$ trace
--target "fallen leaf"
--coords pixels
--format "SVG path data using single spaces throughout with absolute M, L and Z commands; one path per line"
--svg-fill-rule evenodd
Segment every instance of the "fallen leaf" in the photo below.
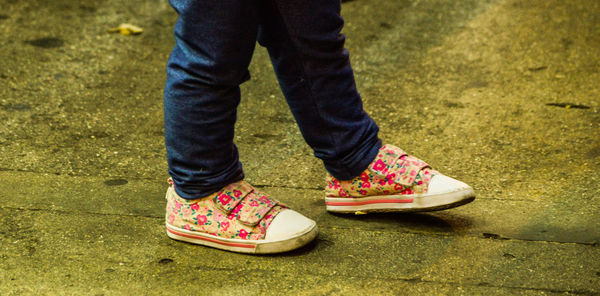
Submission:
M 122 23 L 118 27 L 109 29 L 108 32 L 111 33 L 115 33 L 117 32 L 123 35 L 138 35 L 142 33 L 143 29 L 137 26 L 130 24 L 126 23 Z

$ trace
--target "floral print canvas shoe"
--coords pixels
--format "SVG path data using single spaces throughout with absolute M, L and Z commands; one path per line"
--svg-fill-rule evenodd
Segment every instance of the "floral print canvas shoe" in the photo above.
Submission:
M 167 235 L 173 239 L 241 253 L 276 253 L 283 252 L 298 248 L 306 244 L 315 238 L 317 234 L 317 227 L 314 221 L 288 208 L 277 201 L 257 191 L 248 183 L 242 180 L 231 184 L 219 191 L 209 196 L 193 200 L 187 200 L 178 196 L 174 189 L 173 181 L 169 180 L 170 185 L 167 191 L 166 224 Z
M 385 145 L 380 150 L 375 159 L 361 175 L 351 180 L 341 181 L 328 174 L 327 178 L 326 197 L 326 209 L 331 212 L 350 213 L 381 212 L 394 211 L 405 212 L 442 210 L 466 204 L 474 200 L 475 196 L 472 188 L 464 183 L 441 174 L 431 168 L 428 164 L 417 158 L 409 155 L 399 148 L 392 145 Z

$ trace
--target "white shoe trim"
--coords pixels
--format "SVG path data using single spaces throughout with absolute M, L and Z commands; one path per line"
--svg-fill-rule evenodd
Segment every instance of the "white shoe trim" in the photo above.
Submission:
M 435 195 L 440 194 L 453 192 L 459 190 L 468 189 L 472 190 L 470 186 L 462 182 L 447 176 L 440 174 L 435 174 L 431 180 L 428 186 L 427 194 Z
M 466 188 L 459 188 L 454 191 L 437 194 L 431 194 L 427 193 L 423 194 L 372 196 L 357 198 L 345 198 L 325 197 L 326 210 L 333 212 L 340 212 L 344 213 L 355 212 L 380 212 L 392 211 L 401 212 L 430 211 L 446 209 L 465 204 L 474 200 L 475 196 L 473 189 L 467 186 Z
M 267 229 L 265 235 L 265 240 L 269 241 L 278 240 L 283 240 L 288 237 L 292 237 L 297 235 L 298 233 L 302 233 L 306 232 L 306 229 L 312 228 L 317 223 L 312 220 L 293 210 L 289 209 L 284 209 L 275 217 Z
M 265 240 L 249 240 L 224 238 L 209 234 L 195 231 L 188 230 L 173 226 L 166 222 L 166 231 L 168 236 L 173 239 L 216 248 L 234 252 L 261 254 L 286 252 L 301 247 L 314 239 L 318 233 L 318 229 L 315 222 L 311 220 L 313 224 L 302 231 L 281 239 Z

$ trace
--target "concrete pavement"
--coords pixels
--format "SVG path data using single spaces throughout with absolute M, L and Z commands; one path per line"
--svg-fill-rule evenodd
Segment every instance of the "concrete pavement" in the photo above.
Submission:
M 549 0 L 444 1 L 440 0 L 357 0 L 344 3 L 345 31 L 358 85 L 368 111 L 381 127 L 381 137 L 424 159 L 435 168 L 474 186 L 478 199 L 464 207 L 426 214 L 333 215 L 325 212 L 323 200 L 324 169 L 303 140 L 281 94 L 264 48 L 257 48 L 250 70 L 253 79 L 244 85 L 235 136 L 249 181 L 318 222 L 321 232 L 315 242 L 299 250 L 278 256 L 240 255 L 172 241 L 163 233 L 164 195 L 167 179 L 162 126 L 162 92 L 165 63 L 173 42 L 171 30 L 176 17 L 166 1 L 146 0 L 118 1 L 26 1 L 0 0 L 0 159 L 0 295 L 163 295 L 167 294 L 244 295 L 362 295 L 483 295 L 600 295 L 600 87 L 600 2 L 592 0 L 565 1 Z M 144 33 L 135 37 L 110 34 L 106 30 L 126 21 L 144 28 Z

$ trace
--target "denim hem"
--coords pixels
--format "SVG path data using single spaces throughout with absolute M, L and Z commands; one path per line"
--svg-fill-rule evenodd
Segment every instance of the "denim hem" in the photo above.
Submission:
M 334 177 L 339 180 L 350 180 L 358 176 L 365 170 L 366 170 L 371 163 L 375 158 L 377 156 L 378 152 L 382 146 L 382 143 L 380 139 L 377 139 L 373 146 L 361 155 L 357 156 L 357 160 L 352 167 L 348 166 L 335 166 L 330 164 L 326 164 L 326 168 L 329 173 Z
M 174 184 L 174 188 L 177 194 L 182 198 L 188 200 L 192 200 L 202 198 L 210 195 L 220 190 L 229 184 L 243 180 L 245 176 L 244 176 L 243 172 L 234 178 L 217 184 L 213 184 L 208 187 L 203 187 L 200 189 L 190 189 L 188 185 L 184 192 L 179 186 L 175 185 Z

